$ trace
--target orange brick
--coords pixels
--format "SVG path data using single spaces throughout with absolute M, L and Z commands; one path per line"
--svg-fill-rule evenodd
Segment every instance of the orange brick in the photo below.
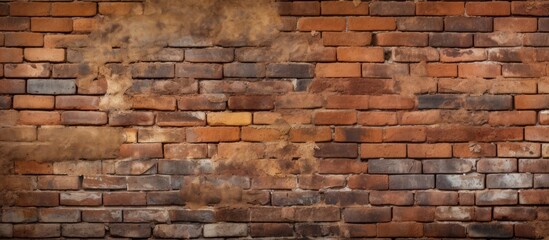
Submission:
M 499 111 L 495 112 L 489 112 L 489 118 L 488 123 L 493 126 L 508 126 L 535 125 L 537 121 L 537 113 L 534 111 Z
M 320 77 L 361 77 L 361 67 L 360 63 L 317 63 L 315 71 L 317 76 Z
M 334 95 L 326 97 L 326 103 L 325 107 L 329 109 L 359 109 L 361 110 L 368 109 L 369 100 L 369 96 L 363 95 Z
M 322 142 L 331 141 L 332 137 L 331 127 L 300 127 L 298 128 L 292 128 L 289 133 L 289 140 L 292 142 Z
M 396 21 L 394 17 L 355 17 L 353 18 L 349 18 L 349 30 L 364 31 L 375 31 L 396 30 Z
M 321 1 L 321 14 L 324 15 L 347 15 L 345 16 L 352 15 L 368 15 L 369 8 L 367 3 L 361 3 L 357 5 L 353 2 L 348 1 L 342 2 L 344 1 Z
M 342 17 L 303 17 L 298 20 L 298 30 L 301 31 L 341 31 L 345 30 L 346 26 L 346 19 Z
M 19 32 L 15 33 L 5 33 L 5 41 L 4 45 L 6 46 L 23 47 L 40 47 L 44 45 L 44 38 L 43 34 L 39 33 L 22 32 Z
M 17 63 L 22 62 L 23 58 L 23 53 L 22 49 L 18 48 L 0 48 L 0 63 Z
M 99 109 L 99 104 L 100 98 L 96 96 L 57 96 L 55 105 L 56 109 L 75 110 L 95 110 Z
M 15 164 L 15 172 L 18 174 L 53 174 L 53 164 L 51 163 L 46 163 L 34 161 L 16 161 Z
M 372 41 L 372 34 L 368 32 L 327 32 L 322 34 L 322 39 L 324 46 L 361 46 L 370 45 Z
M 374 48 L 352 47 L 341 47 L 337 49 L 337 57 L 338 61 L 347 62 L 384 62 L 385 60 L 384 52 L 383 48 Z
M 514 104 L 516 109 L 545 109 L 549 108 L 549 95 L 518 95 L 514 97 L 515 104 Z
M 243 127 L 241 130 L 241 137 L 242 141 L 257 142 L 261 142 L 276 141 L 281 139 L 281 137 L 282 133 L 280 129 L 275 128 L 259 127 Z
M 28 125 L 56 125 L 60 124 L 61 118 L 60 119 L 60 114 L 57 112 L 35 111 L 21 111 L 19 114 L 19 124 Z
M 142 3 L 136 3 L 138 2 L 134 3 L 99 3 L 99 8 L 98 10 L 100 14 L 107 15 L 139 15 L 143 14 L 143 7 Z
M 510 15 L 511 11 L 510 2 L 468 2 L 465 7 L 466 7 L 466 11 L 468 16 L 506 16 Z
M 73 28 L 73 24 L 72 19 L 68 18 L 32 18 L 31 21 L 31 31 L 36 32 L 71 32 Z
M 133 96 L 131 102 L 132 100 L 132 108 L 135 109 L 141 109 L 162 110 L 176 110 L 176 101 L 175 97 L 167 96 Z
M 28 2 L 12 2 L 9 7 L 10 11 L 10 16 L 48 16 L 50 12 L 51 5 L 50 3 Z
M 436 124 L 441 122 L 441 114 L 439 110 L 429 110 L 425 111 L 421 111 L 403 112 L 399 114 L 399 123 L 402 125 L 419 125 L 432 124 Z
M 406 144 L 361 144 L 360 148 L 361 158 L 406 158 Z
M 460 77 L 477 77 L 490 78 L 494 78 L 498 76 L 501 76 L 502 72 L 501 68 L 502 69 L 501 65 L 497 64 L 462 64 L 458 65 L 458 72 Z
M 97 20 L 92 18 L 79 18 L 73 20 L 73 31 L 76 32 L 88 33 L 92 31 L 96 28 L 97 22 Z
M 410 47 L 428 46 L 428 34 L 424 33 L 410 33 L 394 32 L 389 33 L 380 33 L 376 35 L 376 44 L 379 46 L 412 46 Z
M 13 108 L 16 109 L 53 109 L 54 105 L 54 97 L 52 96 L 45 96 L 23 95 L 15 95 L 13 98 Z
M 439 16 L 452 15 L 463 15 L 465 11 L 464 2 L 417 2 L 416 5 L 416 15 L 435 15 Z
M 522 17 L 520 18 L 511 17 L 507 18 L 494 18 L 494 31 L 518 32 L 535 32 L 538 26 L 536 18 L 532 18 Z
M 65 49 L 59 49 L 39 48 L 26 48 L 24 52 L 25 61 L 26 60 L 32 62 L 39 62 L 43 61 L 56 62 L 63 62 L 65 59 Z
M 230 126 L 249 125 L 252 123 L 252 114 L 248 112 L 211 112 L 207 114 L 207 121 L 208 125 L 226 125 Z
M 52 3 L 51 10 L 51 16 L 69 16 L 73 17 L 84 16 L 94 16 L 97 12 L 97 4 L 90 2 L 75 2 L 71 3 Z
M 392 127 L 383 129 L 383 141 L 386 142 L 422 142 L 426 140 L 426 128 L 417 126 L 401 126 L 399 127 Z
M 377 126 L 392 125 L 396 125 L 397 123 L 397 116 L 395 112 L 359 112 L 358 115 L 358 122 L 360 125 L 369 126 Z
M 371 96 L 370 98 L 369 105 L 371 109 L 410 109 L 414 108 L 415 104 L 415 98 L 398 95 L 381 95 L 377 96 Z
M 427 76 L 432 77 L 457 77 L 458 75 L 457 64 L 438 64 L 435 63 L 431 64 L 427 64 L 426 66 L 426 70 Z
M 408 157 L 411 158 L 448 158 L 452 157 L 452 144 L 441 143 L 439 144 L 408 144 Z
M 357 121 L 357 113 L 354 111 L 325 111 L 321 112 L 316 112 L 314 116 L 314 123 L 317 125 L 346 125 L 355 124 Z

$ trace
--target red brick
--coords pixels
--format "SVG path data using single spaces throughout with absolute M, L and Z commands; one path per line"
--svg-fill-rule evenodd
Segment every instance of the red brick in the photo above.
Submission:
M 19 119 L 18 123 L 20 124 L 27 125 L 59 125 L 61 120 L 59 112 L 34 111 L 21 111 L 19 114 Z
M 465 11 L 464 2 L 417 2 L 416 5 L 416 15 L 438 15 L 442 16 L 451 15 L 463 15 Z
M 330 141 L 332 137 L 332 133 L 330 127 L 302 127 L 298 128 L 294 128 L 290 129 L 289 136 L 289 140 L 292 142 L 308 142 L 312 141 L 317 142 L 321 142 Z
M 365 3 L 361 4 L 357 4 L 353 2 L 321 2 L 321 14 L 324 15 L 346 15 L 344 16 L 353 15 L 368 15 L 368 4 Z
M 348 223 L 370 223 L 389 222 L 391 219 L 391 208 L 387 207 L 351 207 L 349 208 L 345 208 L 342 213 L 343 215 L 343 220 Z
M 374 31 L 395 30 L 396 28 L 396 22 L 395 18 L 391 17 L 355 17 L 353 18 L 349 18 L 348 26 L 349 30 L 366 31 Z
M 53 109 L 54 101 L 54 97 L 52 96 L 46 96 L 26 95 L 17 95 L 13 97 L 13 108 L 16 109 Z
M 361 148 L 360 150 L 361 154 L 360 158 L 402 158 L 406 157 L 406 144 L 361 144 Z
M 135 96 L 131 98 L 132 104 L 132 108 L 134 109 L 167 110 L 175 110 L 176 108 L 176 101 L 174 97 L 168 96 L 153 96 L 155 97 L 147 96 Z
M 361 77 L 361 65 L 358 63 L 318 63 L 315 70 L 317 76 L 320 77 Z
M 106 2 L 104 3 L 99 3 L 99 8 L 98 10 L 100 14 L 105 15 L 141 15 L 143 12 L 143 8 L 142 3 L 114 3 Z
M 103 204 L 106 206 L 135 206 L 146 205 L 146 193 L 144 192 L 110 192 L 108 193 L 104 193 L 103 196 Z
M 44 224 L 18 224 L 13 227 L 13 237 L 30 238 L 48 238 L 55 237 L 59 238 L 61 235 L 61 229 L 59 224 Z
M 383 141 L 386 142 L 421 142 L 425 141 L 426 137 L 426 129 L 423 127 L 411 126 L 409 127 L 399 127 L 385 128 L 383 131 Z
M 56 110 L 57 109 L 72 110 L 98 110 L 99 106 L 99 102 L 100 98 L 96 96 L 57 96 L 56 98 L 55 105 Z
M 16 161 L 15 164 L 15 173 L 20 174 L 52 174 L 53 172 L 53 164 L 51 163 L 45 163 L 33 161 Z
M 504 80 L 502 81 L 498 81 L 493 83 L 490 90 L 489 91 L 494 94 L 522 94 L 535 93 L 536 91 L 536 85 L 535 81 L 527 80 L 510 80 L 506 81 Z
M 77 111 L 64 111 L 61 115 L 61 123 L 65 125 L 102 125 L 107 124 L 108 119 L 106 113 L 104 112 Z
M 31 31 L 36 32 L 71 32 L 73 27 L 73 23 L 72 19 L 68 18 L 32 18 L 31 21 Z
M 369 126 L 377 126 L 392 125 L 396 125 L 397 123 L 397 117 L 396 113 L 392 112 L 359 112 L 358 115 L 358 123 L 362 125 Z
M 389 1 L 385 2 L 372 2 L 370 5 L 370 15 L 391 16 L 407 16 L 415 14 L 415 4 L 412 2 L 404 2 Z
M 429 42 L 428 41 L 428 34 L 422 33 L 400 33 L 395 32 L 391 33 L 380 33 L 376 34 L 375 39 L 376 45 L 381 46 L 406 46 L 415 47 L 428 46 Z
M 519 194 L 519 202 L 520 204 L 529 205 L 545 205 L 549 204 L 549 200 L 547 197 L 548 193 L 549 195 L 549 190 L 522 190 Z
M 423 236 L 423 224 L 417 223 L 382 223 L 377 225 L 378 234 L 376 235 L 379 237 L 419 237 Z
M 445 17 L 445 31 L 454 32 L 491 32 L 493 29 L 493 23 L 492 18 L 484 17 L 474 17 L 457 16 L 453 17 Z
M 48 16 L 50 12 L 51 3 L 28 2 L 13 2 L 9 4 L 10 16 Z
M 40 47 L 44 45 L 44 38 L 43 34 L 39 33 L 21 32 L 15 32 L 13 33 L 5 33 L 5 41 L 4 45 L 10 47 Z
M 236 127 L 197 127 L 193 128 L 188 128 L 186 133 L 188 142 L 217 142 L 234 141 L 238 141 L 240 138 L 240 129 Z
M 15 203 L 16 206 L 35 206 L 50 207 L 59 206 L 59 193 L 53 192 L 19 192 L 17 196 Z
M 184 96 L 179 98 L 178 103 L 178 108 L 181 110 L 224 110 L 226 106 L 226 99 L 225 95 L 211 94 L 202 94 L 195 96 Z
M 206 115 L 202 112 L 159 112 L 156 119 L 157 125 L 162 126 L 172 126 L 176 127 L 191 126 L 199 126 L 206 125 Z
M 510 8 L 511 4 L 508 2 L 468 2 L 466 5 L 466 9 L 467 15 L 472 16 L 508 16 L 512 13 Z
M 128 126 L 135 125 L 142 126 L 153 125 L 154 121 L 154 114 L 151 112 L 115 112 L 110 114 L 109 119 L 109 124 L 112 126 Z
M 485 49 L 442 49 L 440 52 L 440 58 L 441 62 L 465 62 L 482 61 L 487 59 L 487 55 Z M 472 35 L 468 35 L 470 38 L 470 46 L 472 46 Z
M 91 192 L 65 192 L 60 194 L 60 204 L 66 206 L 100 206 L 102 203 L 102 195 L 101 193 Z
M 377 190 L 388 190 L 389 180 L 387 175 L 353 175 L 348 178 L 348 187 L 352 189 L 356 189 Z
M 404 191 L 374 191 L 370 192 L 369 200 L 372 205 L 411 205 L 415 202 L 414 201 L 413 193 Z
M 416 203 L 421 206 L 428 206 L 449 205 L 457 205 L 458 203 L 458 193 L 456 192 L 430 192 L 426 191 L 424 192 L 416 192 Z
M 393 78 L 397 76 L 409 75 L 409 68 L 407 64 L 362 64 L 362 73 L 363 77 L 384 78 Z
M 320 112 L 315 112 L 314 119 L 314 123 L 317 125 L 351 125 L 356 123 L 357 121 L 356 112 L 354 111 L 324 111 Z
M 514 97 L 515 102 L 514 104 L 516 109 L 544 109 L 549 108 L 549 95 L 518 95 Z
M 503 112 L 489 112 L 489 119 L 488 123 L 493 126 L 508 126 L 535 125 L 537 121 L 537 115 L 535 111 L 507 111 Z
M 494 18 L 494 31 L 518 32 L 536 32 L 537 28 L 537 18 L 517 17 L 508 18 Z
M 293 227 L 291 224 L 283 223 L 255 223 L 250 225 L 250 235 L 253 237 L 282 237 L 293 236 L 294 232 Z
M 497 64 L 459 64 L 458 67 L 459 76 L 462 77 L 473 77 L 494 78 L 502 75 L 501 65 Z
M 501 128 L 479 127 L 467 127 L 449 126 L 447 127 L 435 127 L 427 129 L 427 141 L 432 142 L 463 142 L 472 141 L 483 142 L 506 141 L 510 141 L 523 140 L 523 128 Z
M 321 5 L 317 2 L 298 1 L 294 2 L 281 2 L 277 3 L 278 9 L 279 14 L 282 16 L 294 16 L 292 15 L 301 16 L 311 16 L 320 15 L 321 7 Z
M 81 16 L 94 16 L 97 11 L 97 3 L 78 2 L 76 3 L 53 3 L 51 7 L 51 16 L 72 16 L 76 17 Z
M 393 221 L 399 222 L 402 221 L 409 221 L 426 222 L 430 222 L 434 221 L 435 217 L 435 207 L 393 207 Z
M 162 144 L 154 143 L 142 143 L 140 144 L 124 144 L 120 147 L 120 151 L 119 156 L 121 157 L 136 158 L 162 158 L 163 156 Z
M 337 174 L 358 173 L 363 173 L 367 171 L 368 165 L 364 162 L 358 160 L 352 159 L 326 159 L 324 160 L 319 160 L 318 165 L 318 173 L 331 174 Z
M 18 48 L 0 48 L 0 62 L 5 63 L 18 63 L 23 61 L 23 53 L 22 49 Z
M 441 114 L 439 110 L 428 110 L 424 111 L 420 111 L 404 112 L 399 113 L 398 118 L 399 116 L 399 123 L 402 125 L 420 125 L 435 124 L 440 122 L 441 120 Z
M 424 226 L 424 231 L 425 236 L 430 237 L 466 237 L 466 228 L 463 226 L 457 223 L 430 223 L 425 225 Z
M 2 187 L 2 189 L 9 190 L 31 190 L 36 189 L 36 179 L 29 176 L 7 175 L 9 176 L 4 176 L 3 180 L 4 181 L 0 182 L 0 187 Z
M 372 34 L 367 32 L 325 32 L 322 39 L 325 46 L 363 46 L 370 45 L 372 38 Z
M 248 95 L 246 96 L 233 96 L 229 97 L 228 103 L 229 109 L 238 110 L 269 110 L 274 108 L 274 99 L 269 96 L 256 96 Z
M 540 144 L 535 143 L 523 142 L 512 143 L 511 141 L 506 143 L 497 143 L 498 151 L 498 157 L 537 157 L 541 156 L 541 148 Z
M 341 17 L 303 17 L 298 20 L 298 30 L 301 31 L 340 31 L 345 30 L 346 24 L 346 19 Z
M 379 96 L 371 96 L 370 98 L 369 105 L 371 109 L 385 109 L 389 110 L 389 109 L 393 110 L 398 109 L 410 109 L 414 108 L 415 104 L 415 99 L 411 97 L 402 96 L 398 95 L 381 95 Z M 396 117 L 395 120 L 396 122 Z
M 275 141 L 280 140 L 282 133 L 279 129 L 275 128 L 266 128 L 260 127 L 262 128 L 252 127 L 243 127 L 241 131 L 241 137 L 242 141 L 259 142 L 264 142 Z
M 337 57 L 338 61 L 347 62 L 384 62 L 385 58 L 383 48 L 373 48 L 351 47 L 342 47 L 337 49 Z

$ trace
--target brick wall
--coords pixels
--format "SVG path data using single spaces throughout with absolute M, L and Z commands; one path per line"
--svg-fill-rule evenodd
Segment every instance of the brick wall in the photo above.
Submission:
M 113 0 L 53 1 L 0 2 L 0 217 L 0 238 L 198 238 L 223 237 L 328 238 L 543 238 L 549 235 L 549 4 L 544 1 L 279 1 L 274 5 L 261 1 L 118 2 Z

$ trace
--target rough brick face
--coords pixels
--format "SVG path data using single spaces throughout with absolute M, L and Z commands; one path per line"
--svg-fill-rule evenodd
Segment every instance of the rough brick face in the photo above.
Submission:
M 544 1 L 424 1 L 398 0 L 386 1 L 280 0 L 267 5 L 267 1 L 168 1 L 100 1 L 5 1 L 0 4 L 0 201 L 0 238 L 12 239 L 187 238 L 391 238 L 400 239 L 433 238 L 486 238 L 535 239 L 547 236 L 549 172 L 549 49 L 549 4 Z

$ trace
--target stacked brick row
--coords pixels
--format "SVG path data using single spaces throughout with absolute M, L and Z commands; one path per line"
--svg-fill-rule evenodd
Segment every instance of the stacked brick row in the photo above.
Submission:
M 101 17 L 144 13 L 144 3 L 107 1 L 0 2 L 0 156 L 2 160 L 0 238 L 224 238 L 229 237 L 278 238 L 324 237 L 329 238 L 539 238 L 549 236 L 549 6 L 549 1 L 363 1 L 357 6 L 355 1 L 277 1 L 282 22 L 281 33 L 306 36 L 322 45 L 311 54 L 291 56 L 288 62 L 269 61 L 265 48 L 251 45 L 212 45 L 182 41 L 172 41 L 163 49 L 129 65 L 133 84 L 127 93 L 131 109 L 124 111 L 103 110 L 99 105 L 107 87 L 80 88 L 77 79 L 92 70 L 83 64 L 84 52 L 89 46 L 88 37 Z M 93 151 L 73 155 L 74 159 L 42 159 L 37 149 L 44 143 L 67 144 L 76 133 L 90 136 L 86 146 L 99 145 L 104 128 L 123 133 L 123 141 L 114 155 Z M 115 55 L 106 65 L 114 70 L 124 65 Z M 202 197 L 194 203 L 187 189 Z

